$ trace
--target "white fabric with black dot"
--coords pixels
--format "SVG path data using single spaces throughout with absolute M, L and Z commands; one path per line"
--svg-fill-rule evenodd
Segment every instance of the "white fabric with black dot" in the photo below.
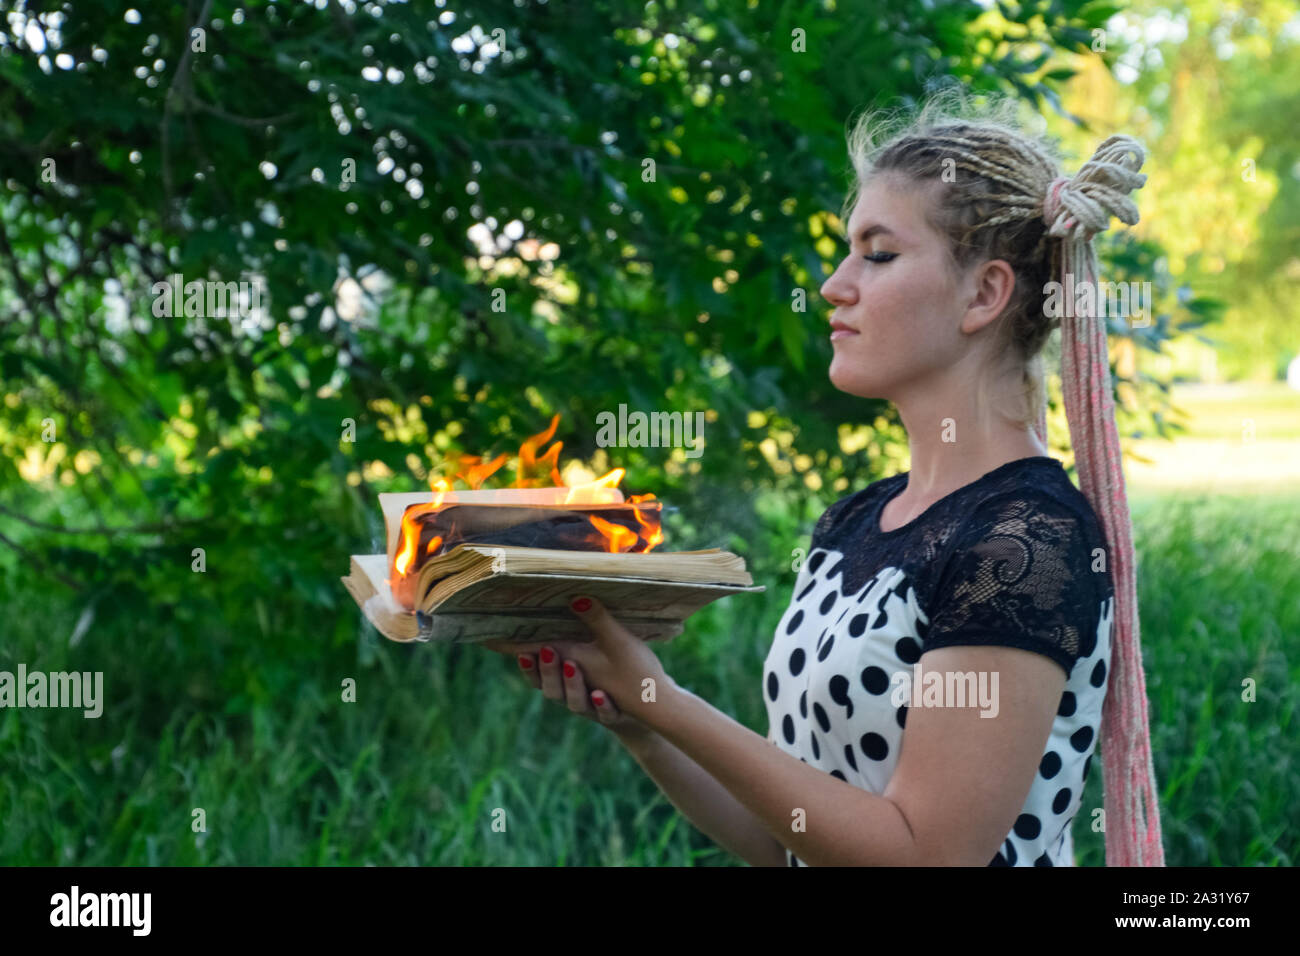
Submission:
M 829 507 L 816 525 L 807 562 L 799 570 L 790 605 L 780 621 L 764 665 L 763 693 L 769 720 L 768 739 L 784 751 L 847 782 L 882 794 L 895 768 L 905 735 L 907 705 L 893 706 L 893 674 L 912 671 L 927 651 L 940 646 L 999 644 L 1043 653 L 1062 665 L 1068 679 L 1031 789 L 1016 822 L 989 865 L 1073 866 L 1072 822 L 1078 810 L 1096 743 L 1110 663 L 1113 589 L 1101 528 L 1091 507 L 1056 460 L 1042 456 L 1012 461 L 944 497 L 911 522 L 889 532 L 880 531 L 880 510 L 906 485 L 906 473 L 879 481 Z M 807 865 L 787 850 L 790 866 Z

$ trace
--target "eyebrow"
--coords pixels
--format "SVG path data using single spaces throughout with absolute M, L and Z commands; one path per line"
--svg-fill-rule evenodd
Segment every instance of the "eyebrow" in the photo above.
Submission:
M 859 232 L 856 237 L 859 242 L 865 243 L 873 236 L 879 234 L 888 235 L 898 239 L 902 239 L 899 235 L 883 224 L 879 223 L 862 228 Z

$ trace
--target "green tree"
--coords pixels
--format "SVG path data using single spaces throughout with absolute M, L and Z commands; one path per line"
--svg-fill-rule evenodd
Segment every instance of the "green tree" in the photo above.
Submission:
M 1084 50 L 1113 8 L 1074 2 L 980 5 L 647 3 L 606 0 L 578 5 L 484 0 L 461 12 L 425 3 L 204 3 L 139 3 L 138 13 L 90 3 L 0 3 L 7 22 L 0 44 L 0 395 L 0 479 L 6 548 L 23 556 L 23 566 L 93 596 L 111 592 L 123 615 L 166 615 L 188 628 L 201 616 L 284 638 L 264 662 L 291 675 L 284 648 L 319 644 L 320 611 L 340 608 L 346 555 L 377 543 L 376 490 L 413 488 L 450 453 L 511 452 L 559 411 L 565 457 L 596 461 L 595 413 L 619 407 L 708 412 L 705 456 L 689 463 L 660 449 L 619 450 L 628 492 L 652 491 L 679 510 L 669 547 L 723 543 L 764 566 L 758 498 L 773 492 L 812 506 L 879 477 L 893 438 L 883 405 L 838 393 L 824 374 L 830 358 L 817 291 L 836 253 L 816 244 L 827 209 L 838 209 L 846 185 L 845 119 L 869 102 L 910 104 L 942 82 L 1020 93 L 1043 109 L 1056 105 L 1063 50 Z M 265 307 L 248 319 L 157 315 L 156 284 L 171 278 L 263 282 Z M 367 291 L 354 315 L 340 312 L 340 286 Z M 208 573 L 201 588 L 190 573 L 194 547 L 205 548 Z M 333 631 L 343 641 L 356 620 L 349 606 Z M 1155 344 L 1171 330 L 1163 325 L 1138 333 Z M 881 425 L 842 443 L 844 427 Z

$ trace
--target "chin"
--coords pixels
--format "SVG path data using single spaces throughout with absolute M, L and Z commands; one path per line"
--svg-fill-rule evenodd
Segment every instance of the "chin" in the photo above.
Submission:
M 864 398 L 884 398 L 885 386 L 883 382 L 878 382 L 858 363 L 837 354 L 833 358 L 828 369 L 828 377 L 832 385 L 839 390 L 848 394 Z

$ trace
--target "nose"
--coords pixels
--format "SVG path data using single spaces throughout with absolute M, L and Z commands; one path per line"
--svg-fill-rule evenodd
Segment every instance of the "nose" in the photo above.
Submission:
M 849 306 L 856 302 L 856 290 L 852 282 L 843 275 L 843 261 L 832 275 L 823 283 L 820 290 L 822 297 L 833 305 L 839 307 Z

